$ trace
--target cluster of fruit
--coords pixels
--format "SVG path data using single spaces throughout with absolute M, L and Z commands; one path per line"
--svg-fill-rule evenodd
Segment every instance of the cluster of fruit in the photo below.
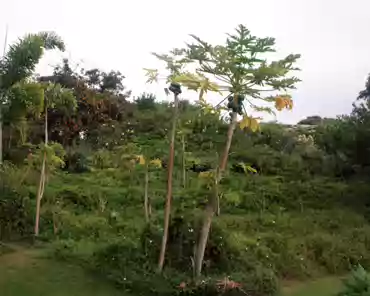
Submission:
M 245 98 L 245 96 L 243 95 L 237 95 L 236 99 L 233 94 L 228 97 L 228 101 L 227 108 L 231 110 L 233 112 L 230 112 L 230 116 L 232 116 L 232 113 L 235 112 L 242 116 L 243 112 L 243 102 Z
M 182 93 L 181 89 L 181 85 L 179 83 L 173 82 L 170 85 L 169 90 L 175 94 L 176 95 L 178 95 Z

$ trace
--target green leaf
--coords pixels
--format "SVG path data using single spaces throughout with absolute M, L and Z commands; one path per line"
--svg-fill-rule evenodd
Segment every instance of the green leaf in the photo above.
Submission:
M 257 173 L 257 170 L 252 167 L 248 165 L 245 165 L 245 169 L 250 172 Z
M 147 83 L 157 82 L 158 80 L 158 78 L 159 74 L 157 69 L 152 69 L 144 68 L 145 73 L 146 71 L 145 75 L 147 78 Z
M 29 77 L 34 71 L 36 66 L 44 53 L 44 49 L 48 50 L 57 49 L 64 51 L 65 47 L 63 42 L 60 37 L 53 32 L 41 32 L 37 34 L 29 34 L 10 46 L 4 57 L 0 61 L 0 90 L 8 90 L 13 85 Z

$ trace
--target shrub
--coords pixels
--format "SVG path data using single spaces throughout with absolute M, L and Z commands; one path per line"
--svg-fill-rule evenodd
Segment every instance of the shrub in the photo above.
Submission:
M 0 240 L 4 240 L 17 239 L 28 235 L 32 233 L 33 217 L 32 207 L 29 198 L 22 195 L 13 189 L 5 187 L 1 187 L 0 200 Z
M 64 170 L 65 170 L 72 173 L 82 173 L 90 171 L 90 169 L 88 165 L 88 160 L 86 156 L 82 153 L 77 152 L 73 153 L 68 153 L 65 159 L 65 163 Z
M 344 290 L 337 294 L 337 296 L 366 296 L 370 295 L 370 274 L 360 265 L 354 270 L 353 270 L 349 278 L 344 281 Z
M 113 167 L 112 155 L 111 154 L 108 150 L 104 149 L 100 149 L 92 155 L 92 162 L 94 166 L 95 167 L 101 169 Z

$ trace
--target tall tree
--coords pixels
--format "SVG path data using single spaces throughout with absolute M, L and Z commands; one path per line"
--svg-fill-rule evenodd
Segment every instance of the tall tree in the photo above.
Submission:
M 2 162 L 3 157 L 2 144 L 2 109 L 8 106 L 10 98 L 7 96 L 8 92 L 13 85 L 25 79 L 31 75 L 42 56 L 45 50 L 58 49 L 64 52 L 65 46 L 60 37 L 53 32 L 41 32 L 37 34 L 29 34 L 20 39 L 16 43 L 11 45 L 0 61 L 0 143 L 1 141 L 0 150 L 0 165 Z
M 196 74 L 186 73 L 177 77 L 177 81 L 195 90 L 199 90 L 200 96 L 200 101 L 204 101 L 202 87 L 206 84 L 210 84 L 209 78 L 213 79 L 219 90 L 227 94 L 224 100 L 228 99 L 229 123 L 224 150 L 221 156 L 219 165 L 216 173 L 213 192 L 210 196 L 204 211 L 203 224 L 200 231 L 195 258 L 195 272 L 198 277 L 201 273 L 203 260 L 211 225 L 218 203 L 218 186 L 226 169 L 230 149 L 235 128 L 238 121 L 238 115 L 244 116 L 240 123 L 240 129 L 249 128 L 254 132 L 259 128 L 258 118 L 252 116 L 252 111 L 275 113 L 267 104 L 274 102 L 277 110 L 292 109 L 292 99 L 285 91 L 295 88 L 299 78 L 286 76 L 293 70 L 299 70 L 293 65 L 301 55 L 292 54 L 280 60 L 268 63 L 265 54 L 276 51 L 274 49 L 275 42 L 274 38 L 260 38 L 253 36 L 245 26 L 239 25 L 236 29 L 235 34 L 228 34 L 224 44 L 218 45 L 212 45 L 193 34 L 194 43 L 190 44 L 184 49 L 177 50 L 172 52 L 182 52 L 187 61 L 196 67 Z
M 164 230 L 163 234 L 158 266 L 158 270 L 160 273 L 163 269 L 166 251 L 169 230 L 171 209 L 172 193 L 172 180 L 175 152 L 175 141 L 179 104 L 179 96 L 182 91 L 180 82 L 185 85 L 190 89 L 195 89 L 195 87 L 199 88 L 202 94 L 210 90 L 215 90 L 215 85 L 211 83 L 206 79 L 201 81 L 195 81 L 195 86 L 192 82 L 195 80 L 191 77 L 192 81 L 189 82 L 188 76 L 184 78 L 183 74 L 188 63 L 189 59 L 184 56 L 185 50 L 174 50 L 169 54 L 154 54 L 157 58 L 166 63 L 166 68 L 170 74 L 165 77 L 167 83 L 170 83 L 170 87 L 165 89 L 165 90 L 168 95 L 171 91 L 174 96 L 173 108 L 172 125 L 170 139 L 168 164 L 167 168 L 168 172 L 166 201 L 164 217 Z M 148 78 L 148 82 L 158 81 L 159 77 L 159 72 L 155 69 L 145 69 Z
M 73 68 L 68 60 L 64 59 L 61 64 L 55 67 L 53 75 L 40 77 L 40 81 L 58 83 L 65 88 L 71 89 L 76 97 L 79 112 L 70 117 L 57 110 L 52 110 L 49 115 L 50 139 L 56 141 L 63 143 L 64 146 L 71 145 L 79 139 L 80 132 L 84 133 L 88 141 L 99 147 L 102 143 L 103 139 L 101 134 L 102 126 L 107 123 L 111 124 L 115 121 L 121 122 L 132 114 L 134 105 L 126 100 L 131 94 L 123 85 L 124 76 L 117 71 L 103 72 L 98 69 L 86 70 L 82 69 L 78 72 Z
M 48 108 L 63 110 L 66 114 L 70 110 L 74 110 L 76 107 L 76 101 L 72 91 L 68 89 L 64 89 L 58 84 L 48 84 L 45 86 L 44 105 L 44 134 L 45 132 L 44 149 L 40 177 L 37 195 L 36 206 L 35 227 L 34 232 L 35 236 L 39 236 L 39 223 L 41 203 L 42 198 L 44 193 L 47 176 L 48 145 L 49 139 L 48 135 L 49 131 L 48 126 Z
M 180 84 L 174 81 L 174 77 L 178 76 L 182 71 L 184 63 L 182 59 L 178 60 L 168 55 L 154 54 L 157 58 L 166 63 L 166 68 L 169 72 L 169 74 L 166 78 L 166 82 L 170 84 L 169 89 L 164 89 L 168 95 L 171 91 L 174 96 L 173 107 L 172 124 L 170 137 L 169 156 L 167 170 L 168 173 L 167 178 L 167 189 L 165 210 L 164 217 L 164 230 L 158 264 L 158 271 L 161 272 L 163 268 L 164 264 L 168 235 L 170 220 L 172 193 L 172 183 L 174 162 L 175 150 L 175 141 L 179 102 L 179 96 L 182 92 Z M 147 72 L 148 82 L 158 81 L 158 70 L 145 69 Z

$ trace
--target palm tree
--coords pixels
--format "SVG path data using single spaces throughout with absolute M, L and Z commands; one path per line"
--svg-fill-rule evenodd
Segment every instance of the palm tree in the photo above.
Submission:
M 14 44 L 11 45 L 8 50 L 0 60 L 0 165 L 2 162 L 2 109 L 7 106 L 10 100 L 7 95 L 8 91 L 17 83 L 31 76 L 35 68 L 42 56 L 45 50 L 59 49 L 59 50 L 64 51 L 65 47 L 64 43 L 59 36 L 52 32 L 42 32 L 35 34 L 29 34 L 19 40 Z

